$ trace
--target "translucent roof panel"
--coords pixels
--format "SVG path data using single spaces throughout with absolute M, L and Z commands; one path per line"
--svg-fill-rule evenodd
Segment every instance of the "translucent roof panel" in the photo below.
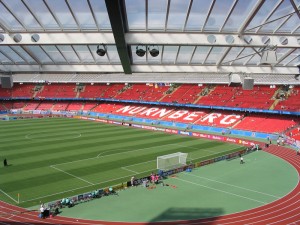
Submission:
M 35 64 L 37 63 L 24 49 L 19 46 L 11 46 L 12 49 L 16 52 L 29 63 L 31 64 Z
M 163 56 L 162 61 L 163 64 L 174 64 L 176 59 L 179 46 L 164 46 Z
M 207 54 L 208 54 L 211 48 L 212 47 L 206 46 L 197 46 L 197 47 L 192 58 L 191 63 L 192 64 L 203 64 L 204 60 L 207 58 Z
M 293 32 L 296 34 L 300 34 L 300 26 L 298 29 Z
M 80 60 L 74 51 L 71 45 L 58 45 L 57 47 L 59 50 L 63 55 L 69 63 L 79 63 L 80 61 Z
M 13 62 L 0 52 L 0 60 L 1 64 L 12 64 Z
M 110 63 L 115 64 L 119 64 L 121 63 L 117 49 L 116 45 L 108 45 L 106 46 L 107 50 L 107 55 L 110 61 Z
M 93 12 L 97 23 L 100 30 L 111 30 L 111 26 L 105 3 L 105 0 L 90 0 L 90 2 L 92 9 Z
M 300 49 L 297 49 L 297 50 L 293 52 L 282 61 L 281 60 L 281 64 L 286 65 L 292 66 L 296 66 L 299 65 L 299 59 L 300 53 Z
M 277 58 L 279 61 L 283 58 L 281 57 L 285 57 L 285 55 L 289 50 L 290 52 L 291 48 L 277 48 L 276 50 Z M 278 64 L 281 65 L 281 64 L 282 63 Z
M 205 31 L 219 31 L 221 28 L 234 2 L 234 0 L 219 0 L 218 2 L 217 0 L 210 14 L 206 24 L 204 28 Z
M 194 46 L 181 46 L 179 51 L 176 63 L 181 64 L 188 64 L 190 61 L 195 48 L 197 47 Z
M 246 63 L 254 54 L 256 54 L 254 50 L 251 48 L 245 48 L 237 57 L 232 63 L 232 65 L 242 65 Z
M 225 57 L 222 62 L 222 64 L 226 64 L 227 65 L 233 61 L 233 60 L 237 58 L 237 57 L 241 52 L 244 49 L 241 47 L 232 47 Z
M 291 66 L 296 66 L 300 65 L 300 55 L 298 52 L 298 56 L 295 57 L 297 58 L 295 58 L 290 62 L 286 65 Z
M 13 30 L 25 30 L 25 29 L 16 19 L 6 8 L 0 1 L 0 10 L 1 20 L 8 29 Z
M 187 31 L 198 31 L 202 30 L 204 24 L 206 20 L 208 13 L 210 6 L 211 8 L 212 0 L 194 0 L 192 4 L 192 6 L 190 12 L 185 29 Z
M 258 29 L 258 32 L 272 32 L 285 21 L 287 17 L 281 18 L 282 19 L 277 19 L 283 16 L 288 15 L 293 12 L 295 11 L 290 2 L 290 1 L 285 0 L 287 1 L 283 1 L 270 17 L 268 18 L 266 22 L 271 22 L 267 24 L 266 24 Z
M 167 11 L 167 1 L 165 0 L 151 0 L 149 1 L 148 2 L 148 30 L 164 30 L 165 28 L 166 17 Z
M 183 30 L 185 23 L 187 15 L 187 11 L 189 6 L 189 1 L 176 0 L 172 0 L 171 2 L 170 0 L 170 7 L 167 25 L 167 30 Z
M 67 63 L 67 62 L 60 52 L 58 50 L 56 46 L 54 45 L 45 45 L 40 47 L 44 48 L 43 49 L 55 63 Z
M 145 5 L 145 1 L 141 0 L 140 1 L 132 0 L 125 0 L 127 17 L 128 24 L 129 30 L 146 30 L 146 18 Z
M 261 58 L 262 57 L 258 54 L 255 54 L 254 56 L 247 61 L 246 60 L 246 65 L 259 65 Z
M 34 45 L 28 45 L 30 46 L 26 45 L 28 46 L 24 46 L 24 49 L 31 54 L 36 58 L 43 64 L 53 64 L 53 62 L 43 50 L 40 46 Z
M 210 64 L 216 64 L 221 57 L 223 56 L 224 52 L 227 48 L 223 47 L 213 47 L 208 56 L 206 60 L 205 59 L 205 63 Z
M 267 0 L 269 1 L 265 1 L 264 3 L 258 11 L 247 27 L 246 30 L 250 32 L 254 32 L 257 31 L 258 28 L 253 28 L 262 24 L 266 20 L 267 20 L 268 15 L 275 9 L 274 7 L 282 1 L 280 0 Z
M 299 25 L 299 17 L 296 13 L 292 15 L 286 22 L 281 25 L 277 31 L 279 33 L 291 33 L 291 31 L 295 30 Z
M 70 30 L 77 30 L 79 29 L 68 7 L 65 1 L 57 0 L 46 0 L 47 5 L 48 5 L 52 12 L 58 20 L 61 25 L 62 25 L 63 29 Z
M 46 30 L 58 30 L 60 29 L 59 25 L 55 20 L 53 16 L 50 12 L 47 7 L 44 3 L 43 1 L 31 0 L 25 0 L 26 5 L 28 6 L 40 22 Z
M 88 47 L 89 46 L 83 45 L 74 45 L 73 47 L 75 51 L 76 51 L 80 58 L 83 63 L 93 63 L 96 61 L 93 58 L 93 57 Z
M 1 46 L 0 44 L 0 51 L 5 53 L 9 58 L 13 60 L 14 63 L 25 63 L 25 62 L 14 50 L 7 46 Z
M 42 30 L 42 28 L 37 21 L 33 16 L 31 13 L 22 2 L 23 1 L 17 0 L 2 0 L 3 4 L 5 4 L 7 8 L 12 11 L 14 15 L 18 20 L 22 22 L 25 27 L 25 28 L 33 30 Z
M 81 29 L 86 30 L 93 30 L 97 29 L 96 23 L 94 19 L 88 4 L 86 0 L 70 0 L 67 2 L 69 2 L 71 9 L 73 12 L 79 24 Z
M 258 0 L 250 0 L 244 1 L 242 0 L 238 1 L 232 12 L 227 21 L 223 29 L 223 31 L 232 32 L 237 32 L 242 25 L 244 21 L 246 16 L 244 15 L 248 15 L 251 11 L 257 1 Z

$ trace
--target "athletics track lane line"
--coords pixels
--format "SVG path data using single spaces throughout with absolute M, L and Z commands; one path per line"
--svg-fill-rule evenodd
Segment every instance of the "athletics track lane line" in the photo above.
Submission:
M 213 218 L 195 220 L 185 221 L 170 222 L 160 223 L 155 223 L 156 225 L 161 224 L 213 224 L 268 224 L 272 223 L 281 224 L 292 224 L 300 220 L 300 216 L 298 212 L 300 212 L 300 197 L 298 193 L 300 192 L 300 187 L 299 182 L 294 190 L 282 198 L 276 201 L 266 205 L 253 209 L 245 211 Z M 33 218 L 26 218 L 29 217 L 34 216 L 34 220 L 38 219 L 39 222 L 44 223 L 44 221 L 53 224 L 124 224 L 134 224 L 132 223 L 112 222 L 99 221 L 83 220 L 76 221 L 75 219 L 69 218 L 59 217 L 55 217 L 52 219 L 41 220 L 37 218 L 37 211 L 33 215 L 25 214 L 22 215 L 22 219 L 26 219 L 23 224 L 26 224 L 27 220 L 30 224 Z M 284 159 L 294 166 L 298 173 L 300 172 L 300 157 L 297 159 L 295 151 L 276 146 L 272 146 L 266 151 L 272 154 Z M 24 211 L 25 210 L 15 206 L 9 205 L 9 210 L 15 210 L 16 208 L 20 209 Z M 148 223 L 134 223 L 135 224 L 150 224 Z M 0 201 L 0 206 L 4 203 Z

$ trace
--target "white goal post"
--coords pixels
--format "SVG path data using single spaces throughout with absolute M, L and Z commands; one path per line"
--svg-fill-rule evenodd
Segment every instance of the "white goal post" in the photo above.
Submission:
M 186 161 L 187 159 L 188 153 L 177 152 L 177 153 L 170 154 L 157 157 L 157 169 L 160 170 L 164 171 L 173 169 L 181 167 L 185 165 L 186 165 Z

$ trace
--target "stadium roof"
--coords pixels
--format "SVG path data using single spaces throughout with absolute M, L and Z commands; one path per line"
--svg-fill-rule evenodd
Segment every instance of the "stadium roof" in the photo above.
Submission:
M 300 0 L 0 0 L 0 68 L 1 72 L 22 73 L 92 73 L 105 74 L 116 73 L 120 74 L 159 73 L 228 73 L 232 72 L 266 74 L 270 73 L 291 74 L 299 74 L 297 66 L 300 62 Z M 274 65 L 261 65 L 260 60 L 263 53 L 270 48 L 276 49 L 277 61 Z M 159 54 L 156 58 L 150 55 L 148 49 L 154 48 L 159 49 Z M 142 57 L 137 56 L 136 47 L 146 50 L 146 54 Z M 106 50 L 106 54 L 100 57 L 96 52 L 98 47 Z

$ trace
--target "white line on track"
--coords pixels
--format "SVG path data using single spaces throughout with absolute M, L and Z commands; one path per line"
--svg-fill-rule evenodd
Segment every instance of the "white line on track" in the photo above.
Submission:
M 278 199 L 282 197 L 280 197 L 266 193 L 250 189 L 234 185 L 223 182 L 208 178 L 200 176 L 199 176 L 192 174 L 186 173 L 186 175 L 196 177 L 198 178 L 207 180 L 218 183 L 229 186 L 245 190 L 252 192 L 258 193 L 264 195 L 272 197 Z
M 19 202 L 5 192 L 1 189 L 0 190 L 4 195 L 5 195 L 11 199 L 15 202 L 17 203 Z
M 73 177 L 83 181 L 92 185 L 96 185 L 95 184 L 88 181 L 84 179 L 74 175 L 63 170 L 59 169 L 54 166 L 49 166 L 52 168 L 62 172 Z
M 224 193 L 238 197 L 250 200 L 256 202 L 264 204 L 266 204 L 266 202 L 261 201 L 247 197 L 240 195 L 229 192 L 219 189 L 214 188 L 204 185 L 199 184 L 194 182 L 189 181 L 175 177 L 173 178 L 187 183 L 188 183 L 199 186 L 212 190 Z

